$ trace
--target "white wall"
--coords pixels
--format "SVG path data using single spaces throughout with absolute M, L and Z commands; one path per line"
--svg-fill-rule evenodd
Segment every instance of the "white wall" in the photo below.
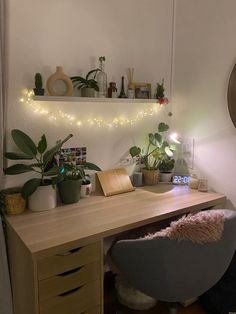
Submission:
M 228 198 L 228 206 L 236 207 L 236 195 L 235 190 L 236 170 L 235 166 L 236 154 L 236 131 L 229 116 L 227 104 L 227 89 L 230 73 L 236 60 L 236 44 L 235 37 L 236 21 L 235 17 L 236 5 L 236 0 L 176 0 L 175 56 L 175 66 L 173 107 L 175 127 L 186 136 L 194 137 L 196 141 L 195 152 L 195 170 L 200 176 L 208 179 L 210 187 L 225 194 Z
M 70 133 L 75 135 L 68 145 L 87 146 L 88 150 L 88 160 L 95 162 L 103 168 L 112 167 L 136 140 L 140 140 L 162 120 L 167 121 L 167 113 L 171 108 L 169 104 L 162 115 L 144 118 L 133 127 L 124 127 L 114 130 L 100 129 L 84 125 L 79 129 L 62 121 L 52 122 L 47 117 L 33 113 L 32 109 L 24 103 L 20 103 L 21 91 L 25 88 L 32 88 L 34 83 L 34 75 L 37 71 L 42 73 L 44 80 L 55 71 L 57 65 L 63 66 L 64 72 L 70 76 L 80 74 L 84 75 L 92 68 L 98 65 L 97 58 L 102 55 L 106 56 L 106 71 L 108 75 L 108 81 L 116 81 L 119 87 L 122 74 L 126 77 L 128 67 L 135 67 L 134 77 L 135 81 L 150 82 L 155 86 L 157 81 L 165 78 L 167 93 L 170 97 L 172 21 L 172 12 L 173 0 L 101 0 L 97 1 L 91 0 L 84 1 L 80 0 L 44 0 L 40 1 L 32 0 L 9 0 L 9 87 L 8 110 L 8 146 L 10 150 L 13 146 L 9 135 L 11 129 L 18 128 L 28 133 L 36 140 L 45 132 L 51 144 Z M 51 111 L 56 110 L 57 106 L 66 112 L 84 118 L 88 115 L 113 118 L 122 114 L 132 118 L 141 110 L 148 108 L 144 105 L 124 104 L 120 105 L 98 104 L 94 105 L 90 104 L 62 103 L 40 103 Z M 10 185 L 15 184 L 16 177 L 8 178 Z

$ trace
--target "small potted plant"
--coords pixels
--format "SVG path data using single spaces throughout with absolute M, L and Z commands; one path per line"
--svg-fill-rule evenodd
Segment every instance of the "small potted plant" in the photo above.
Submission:
M 34 211 L 39 211 L 57 207 L 56 206 L 56 199 L 55 180 L 59 173 L 59 168 L 57 164 L 53 162 L 55 154 L 59 151 L 63 144 L 72 137 L 72 134 L 68 135 L 64 140 L 59 140 L 55 146 L 47 150 L 47 143 L 46 136 L 43 134 L 37 145 L 35 144 L 31 138 L 25 133 L 15 128 L 11 133 L 13 140 L 21 152 L 5 152 L 5 158 L 12 160 L 23 160 L 28 161 L 33 160 L 33 163 L 27 163 L 25 164 L 19 163 L 4 169 L 5 175 L 15 175 L 34 171 L 38 177 L 29 180 L 24 184 L 21 193 L 24 199 L 28 199 L 28 208 Z
M 149 185 L 153 185 L 158 183 L 159 176 L 160 170 L 159 172 L 159 167 L 165 156 L 173 157 L 173 151 L 175 150 L 175 146 L 169 144 L 167 140 L 163 138 L 162 134 L 168 130 L 169 126 L 162 122 L 159 123 L 157 132 L 148 134 L 148 144 L 147 148 L 144 152 L 140 147 L 134 146 L 130 148 L 129 152 L 132 157 L 139 157 L 144 164 L 144 168 L 142 169 L 144 180 L 144 184 Z
M 84 97 L 95 97 L 95 92 L 98 92 L 99 90 L 98 84 L 96 80 L 96 78 L 97 72 L 102 71 L 98 68 L 88 72 L 85 78 L 84 78 L 80 76 L 75 76 L 71 77 L 74 87 L 78 87 L 79 90 L 81 90 L 81 96 Z M 93 78 L 90 78 L 90 76 L 94 73 Z
M 43 96 L 44 94 L 43 83 L 42 79 L 42 75 L 40 73 L 36 73 L 35 76 L 35 83 L 34 94 L 37 96 Z
M 85 169 L 89 169 L 98 171 L 102 170 L 99 167 L 92 163 L 86 162 L 82 165 L 75 165 L 69 155 L 69 161 L 63 164 L 60 168 L 60 174 L 58 177 L 58 188 L 61 201 L 66 204 L 75 203 L 79 201 L 81 195 L 82 198 L 83 196 L 83 190 L 81 194 L 81 184 L 85 183 L 87 179 L 87 177 L 85 173 Z
M 162 161 L 159 166 L 160 174 L 160 181 L 163 182 L 170 182 L 172 177 L 172 171 L 174 167 L 175 163 L 175 159 L 170 157 L 167 154 L 164 159 Z
M 156 92 L 156 98 L 160 104 L 168 104 L 168 102 L 169 102 L 167 97 L 165 97 L 164 79 L 163 78 L 161 83 L 157 83 Z

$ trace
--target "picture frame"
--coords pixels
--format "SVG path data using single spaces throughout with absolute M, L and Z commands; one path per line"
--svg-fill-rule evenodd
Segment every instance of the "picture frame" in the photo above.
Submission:
M 136 82 L 138 83 L 132 83 L 134 84 L 134 88 L 135 98 L 140 99 L 150 99 L 151 97 L 151 84 L 149 83 L 139 82 L 141 83 Z
M 63 165 L 65 163 L 71 163 L 75 165 L 82 165 L 85 161 L 86 163 L 87 152 L 87 148 L 85 147 L 71 147 L 69 148 L 62 148 L 60 151 L 60 152 L 57 157 L 58 162 L 59 166 Z

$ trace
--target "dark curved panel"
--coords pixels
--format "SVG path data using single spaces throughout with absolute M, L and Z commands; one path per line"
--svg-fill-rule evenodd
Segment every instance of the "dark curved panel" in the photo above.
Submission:
M 235 64 L 230 76 L 228 87 L 228 91 L 227 95 L 228 101 L 228 107 L 231 119 L 235 127 L 236 127 L 236 64 Z

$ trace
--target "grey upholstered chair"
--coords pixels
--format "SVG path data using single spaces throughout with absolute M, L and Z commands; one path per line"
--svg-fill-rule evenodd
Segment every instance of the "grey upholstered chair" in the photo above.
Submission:
M 179 301 L 183 301 L 200 295 L 213 286 L 222 276 L 230 263 L 236 247 L 236 211 L 228 210 L 224 210 L 225 221 L 224 226 L 224 230 L 221 237 L 218 241 L 201 244 L 194 243 L 188 240 L 180 241 L 167 238 L 121 240 L 115 243 L 110 252 L 112 260 L 130 284 L 135 288 L 156 299 L 170 303 L 172 305 Z M 176 306 L 171 306 L 170 313 L 176 313 Z

